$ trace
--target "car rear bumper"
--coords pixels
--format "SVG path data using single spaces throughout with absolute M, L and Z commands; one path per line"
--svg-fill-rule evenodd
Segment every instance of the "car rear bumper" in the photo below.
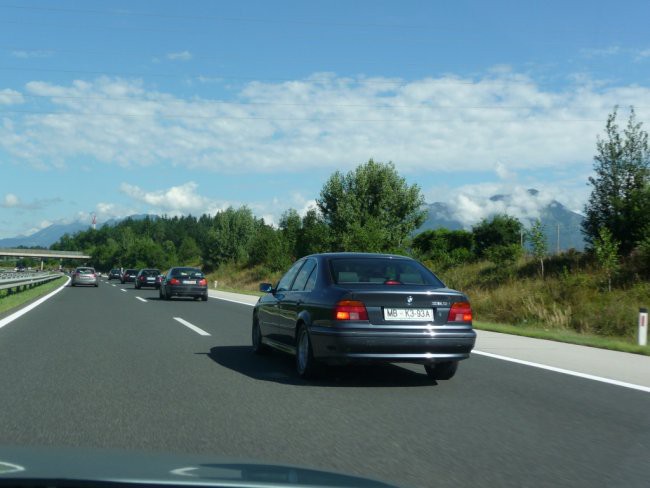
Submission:
M 76 280 L 72 280 L 72 284 L 77 285 L 93 285 L 93 286 L 97 284 L 97 279 L 87 280 L 74 279 Z
M 352 331 L 322 327 L 311 327 L 310 333 L 314 358 L 330 363 L 365 362 L 405 362 L 423 364 L 447 361 L 455 361 L 468 358 L 476 340 L 476 332 L 472 329 L 448 332 L 418 333 Z
M 186 297 L 188 296 L 195 297 L 207 295 L 207 287 L 193 286 L 170 286 L 167 290 L 168 296 L 175 296 Z

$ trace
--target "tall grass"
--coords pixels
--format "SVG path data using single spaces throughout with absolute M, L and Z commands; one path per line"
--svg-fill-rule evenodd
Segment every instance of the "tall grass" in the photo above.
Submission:
M 438 274 L 449 286 L 461 290 L 469 295 L 477 320 L 526 327 L 537 327 L 548 330 L 567 331 L 605 336 L 632 338 L 636 335 L 638 308 L 650 305 L 650 283 L 639 280 L 619 283 L 619 287 L 608 293 L 600 275 L 585 262 L 569 257 L 571 268 L 567 267 L 567 256 L 550 259 L 545 280 L 540 278 L 533 263 L 523 260 L 508 269 L 499 269 L 487 262 L 473 263 L 454 267 Z

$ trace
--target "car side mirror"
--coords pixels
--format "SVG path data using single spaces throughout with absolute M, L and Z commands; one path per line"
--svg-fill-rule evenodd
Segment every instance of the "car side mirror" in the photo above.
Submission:
M 270 283 L 261 283 L 259 286 L 259 290 L 262 292 L 267 293 L 273 293 L 273 285 Z

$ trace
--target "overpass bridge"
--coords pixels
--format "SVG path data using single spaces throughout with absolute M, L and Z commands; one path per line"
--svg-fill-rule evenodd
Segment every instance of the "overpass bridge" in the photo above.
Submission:
M 0 248 L 0 257 L 35 258 L 40 258 L 41 262 L 41 271 L 43 268 L 43 260 L 47 258 L 89 260 L 91 256 L 82 252 L 76 251 L 64 251 L 41 249 L 30 249 L 8 248 Z

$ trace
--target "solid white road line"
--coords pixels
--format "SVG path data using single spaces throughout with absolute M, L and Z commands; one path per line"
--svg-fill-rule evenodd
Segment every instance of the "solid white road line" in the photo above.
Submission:
M 533 362 L 517 359 L 486 352 L 476 350 L 472 350 L 472 354 L 475 354 L 524 365 L 538 368 L 582 378 L 601 382 L 650 393 L 650 387 L 643 386 L 602 377 L 551 366 Z
M 211 298 L 226 301 L 239 304 L 246 305 L 252 307 L 256 306 L 255 305 L 247 302 L 239 301 L 227 298 L 212 296 L 209 297 Z
M 58 293 L 70 283 L 71 279 L 72 278 L 68 277 L 66 283 L 57 289 L 33 302 L 25 307 L 6 317 L 0 321 L 0 328 L 1 328 L 15 320 L 26 313 L 33 309 L 53 296 Z
M 205 336 L 209 336 L 211 335 L 207 332 L 198 327 L 183 319 L 178 317 L 172 317 L 178 322 L 194 331 L 200 335 Z
M 147 300 L 141 297 L 137 296 L 136 299 L 140 300 L 142 302 L 147 303 Z

